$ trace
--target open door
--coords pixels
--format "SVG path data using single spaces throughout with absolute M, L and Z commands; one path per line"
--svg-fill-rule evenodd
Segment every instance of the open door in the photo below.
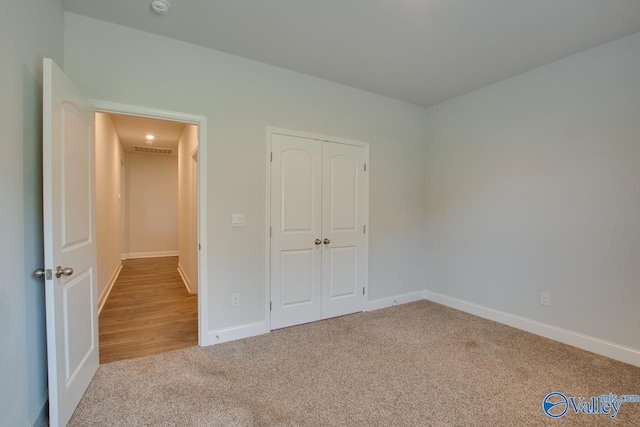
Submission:
M 94 179 L 94 110 L 91 104 L 51 59 L 44 59 L 43 118 L 44 240 L 45 280 L 50 420 L 51 427 L 66 425 L 99 366 L 98 347 L 98 334 L 95 224 L 93 212 L 95 208 Z

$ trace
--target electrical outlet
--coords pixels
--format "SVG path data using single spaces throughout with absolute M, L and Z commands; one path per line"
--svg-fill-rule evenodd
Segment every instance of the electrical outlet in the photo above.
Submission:
M 240 305 L 240 294 L 238 293 L 233 293 L 231 297 L 231 303 L 232 307 L 236 307 Z
M 541 292 L 540 297 L 540 303 L 541 305 L 550 306 L 550 294 L 547 292 Z

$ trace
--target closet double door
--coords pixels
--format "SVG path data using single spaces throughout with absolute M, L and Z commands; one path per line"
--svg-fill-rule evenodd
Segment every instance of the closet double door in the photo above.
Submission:
M 368 217 L 368 182 L 366 168 L 366 147 L 332 142 L 273 133 L 271 139 L 272 156 L 271 165 L 271 330 L 362 311 L 364 306 L 367 275 L 368 240 L 365 221 Z

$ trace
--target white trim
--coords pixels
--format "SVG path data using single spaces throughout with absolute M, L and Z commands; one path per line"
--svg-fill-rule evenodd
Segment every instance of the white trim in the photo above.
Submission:
M 208 222 L 207 211 L 207 170 L 208 160 L 207 153 L 208 149 L 207 132 L 207 118 L 203 116 L 198 125 L 198 159 L 197 163 L 198 173 L 198 194 L 197 198 L 198 220 L 198 244 L 199 249 L 197 263 L 198 275 L 197 279 L 198 305 L 199 337 L 199 345 L 204 347 L 209 326 L 208 325 L 208 249 L 207 226 Z
M 40 402 L 32 414 L 29 423 L 30 427 L 38 427 L 44 424 L 42 422 L 38 424 L 38 422 L 42 417 L 43 422 L 45 417 L 44 415 L 44 411 L 49 399 L 49 393 L 47 388 L 42 397 Z
M 100 296 L 98 302 L 98 314 L 99 316 L 104 306 L 121 271 L 123 266 L 122 263 L 119 263 L 107 285 Z
M 265 278 L 264 282 L 265 308 L 265 324 L 267 330 L 271 330 L 271 297 L 270 293 L 271 269 L 271 215 L 270 213 L 271 203 L 271 137 L 273 128 L 267 126 L 265 133 L 265 171 L 266 176 L 265 181 L 265 232 L 264 236 L 265 248 Z
M 394 296 L 388 297 L 367 301 L 366 310 L 364 311 L 372 311 L 381 309 L 397 305 L 404 304 L 425 299 L 425 295 L 424 291 L 417 291 L 415 292 L 407 293 Z
M 191 289 L 190 284 L 190 280 L 189 280 L 180 263 L 178 263 L 177 271 L 178 271 L 187 290 L 190 294 L 194 294 Z
M 179 251 L 175 250 L 176 251 L 169 251 L 147 252 L 141 252 L 122 254 L 123 260 L 131 259 L 146 258 L 170 257 L 179 256 Z
M 572 346 L 620 361 L 640 367 L 640 350 L 627 347 L 597 338 L 533 320 L 476 304 L 430 291 L 425 291 L 425 299 L 484 318 L 491 320 Z
M 365 143 L 364 147 L 365 155 L 365 186 L 364 190 L 366 195 L 366 200 L 364 208 L 365 209 L 364 216 L 364 224 L 366 231 L 364 234 L 364 243 L 366 252 L 364 273 L 362 277 L 363 281 L 362 285 L 365 289 L 365 298 L 363 298 L 362 307 L 362 311 L 367 311 L 369 291 L 369 261 L 370 249 L 369 245 L 370 225 L 370 160 L 369 156 L 370 152 L 368 143 Z
M 369 174 L 369 143 L 360 141 L 343 138 L 311 133 L 288 129 L 267 126 L 265 132 L 265 170 L 266 174 L 265 183 L 265 227 L 264 232 L 265 240 L 265 276 L 264 281 L 265 303 L 265 320 L 267 331 L 271 331 L 271 312 L 270 307 L 271 299 L 270 295 L 271 259 L 271 224 L 271 216 L 270 212 L 271 202 L 271 155 L 272 147 L 271 142 L 273 134 L 292 136 L 322 141 L 363 147 L 365 151 L 365 161 L 367 167 L 365 183 L 366 187 L 366 202 L 365 223 L 367 230 L 365 238 L 366 255 L 363 282 L 365 289 L 365 296 L 369 294 L 368 270 L 369 262 L 369 235 L 370 231 L 369 218 L 370 183 Z M 367 311 L 368 304 L 366 298 L 363 298 L 363 305 L 362 310 Z
M 219 344 L 225 342 L 237 340 L 254 336 L 265 334 L 270 332 L 266 322 L 262 321 L 260 322 L 251 323 L 207 332 L 205 341 L 200 345 L 205 346 Z
M 369 143 L 360 141 L 343 138 L 312 133 L 288 129 L 267 126 L 267 136 L 274 134 L 298 137 L 322 141 L 342 144 L 359 146 L 364 147 L 369 147 Z
M 134 116 L 167 120 L 200 125 L 202 120 L 206 120 L 205 116 L 165 110 L 142 106 L 93 99 L 89 99 L 98 112 L 108 113 L 123 114 Z
M 100 100 L 90 100 L 95 107 L 96 111 L 175 121 L 198 125 L 198 157 L 203 160 L 197 162 L 198 171 L 198 241 L 200 248 L 198 259 L 198 327 L 199 345 L 204 346 L 208 336 L 208 296 L 207 281 L 208 277 L 207 258 L 207 152 L 208 145 L 207 134 L 208 129 L 206 116 L 133 105 Z

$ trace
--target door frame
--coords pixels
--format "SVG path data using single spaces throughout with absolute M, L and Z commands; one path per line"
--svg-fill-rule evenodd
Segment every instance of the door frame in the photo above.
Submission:
M 198 182 L 197 211 L 198 242 L 200 249 L 198 253 L 198 346 L 207 346 L 208 318 L 208 290 L 206 285 L 207 281 L 207 172 L 207 161 L 197 161 L 198 172 L 197 177 Z M 198 159 L 206 159 L 207 147 L 207 116 L 147 107 L 101 100 L 90 99 L 97 112 L 119 114 L 155 119 L 167 120 L 189 124 L 198 125 Z
M 369 297 L 368 277 L 369 241 L 369 172 L 370 168 L 369 161 L 369 143 L 355 140 L 300 131 L 282 128 L 266 126 L 265 151 L 265 169 L 266 173 L 265 186 L 265 227 L 264 231 L 265 251 L 265 276 L 264 280 L 265 298 L 265 314 L 266 330 L 271 332 L 271 225 L 271 157 L 272 145 L 271 143 L 273 135 L 282 135 L 305 138 L 319 141 L 363 147 L 365 152 L 366 175 L 365 182 L 366 187 L 365 192 L 366 196 L 365 209 L 365 223 L 367 230 L 365 234 L 365 245 L 367 248 L 367 256 L 365 260 L 364 278 L 365 296 L 361 310 L 365 312 Z

